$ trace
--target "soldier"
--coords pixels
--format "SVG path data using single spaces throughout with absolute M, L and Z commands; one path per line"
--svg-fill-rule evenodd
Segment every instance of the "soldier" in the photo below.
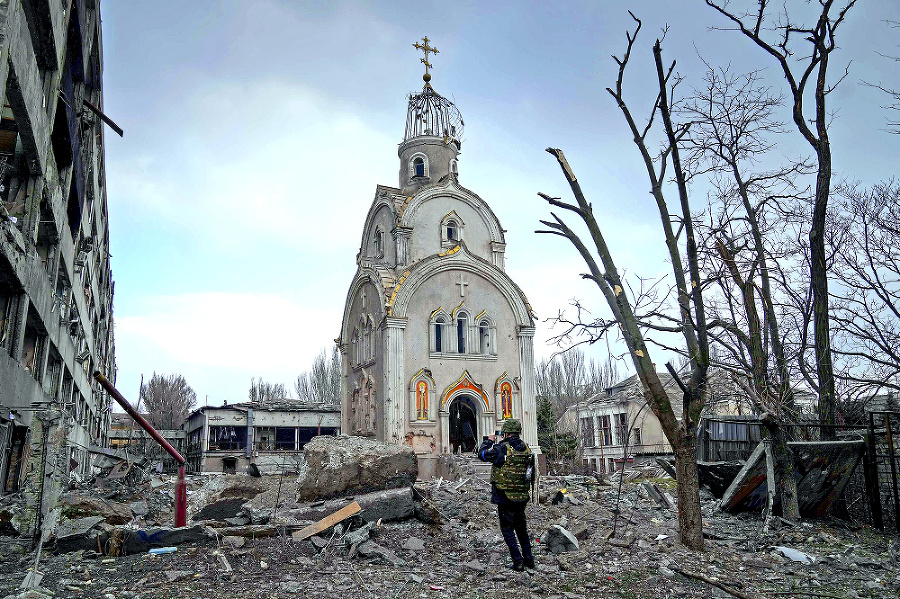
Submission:
M 512 560 L 512 569 L 518 571 L 534 568 L 534 560 L 526 521 L 525 508 L 530 497 L 529 488 L 534 478 L 534 457 L 528 445 L 520 439 L 521 423 L 515 419 L 505 420 L 501 430 L 502 438 L 498 443 L 495 435 L 488 436 L 479 447 L 478 454 L 481 460 L 493 464 L 491 475 L 492 491 L 491 503 L 497 504 L 501 531 L 508 546 Z

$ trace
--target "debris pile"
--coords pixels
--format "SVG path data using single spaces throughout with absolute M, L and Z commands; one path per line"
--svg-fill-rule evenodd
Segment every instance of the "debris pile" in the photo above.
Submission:
M 40 560 L 40 587 L 28 591 L 17 588 L 37 557 L 1 542 L 0 596 L 18 597 L 48 589 L 58 596 L 127 599 L 221 595 L 261 598 L 295 596 L 352 599 L 379 597 L 485 597 L 515 592 L 534 597 L 573 599 L 592 597 L 691 597 L 732 596 L 761 598 L 777 596 L 894 597 L 900 590 L 900 544 L 897 539 L 851 523 L 832 520 L 775 521 L 767 530 L 759 514 L 722 512 L 714 495 L 704 490 L 702 505 L 707 552 L 690 552 L 678 544 L 675 481 L 657 466 L 628 469 L 605 480 L 590 476 L 541 476 L 526 512 L 536 558 L 536 570 L 522 573 L 509 570 L 509 554 L 499 531 L 496 508 L 490 502 L 489 467 L 470 456 L 444 456 L 440 478 L 413 482 L 396 464 L 406 461 L 405 452 L 383 452 L 364 442 L 353 454 L 341 440 L 332 451 L 343 472 L 354 462 L 394 464 L 393 477 L 385 466 L 377 476 L 392 487 L 372 488 L 374 478 L 358 476 L 338 494 L 333 474 L 317 478 L 325 483 L 321 494 L 310 498 L 312 473 L 261 476 L 223 475 L 189 477 L 189 527 L 166 529 L 152 505 L 158 494 L 170 508 L 174 479 L 154 477 L 106 501 L 82 488 L 67 496 Z M 327 447 L 316 449 L 324 465 Z

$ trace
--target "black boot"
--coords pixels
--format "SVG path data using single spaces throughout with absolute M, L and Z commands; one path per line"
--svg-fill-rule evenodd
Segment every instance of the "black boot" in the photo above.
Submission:
M 535 565 L 534 558 L 532 557 L 527 557 L 523 559 L 523 566 L 526 568 L 531 569 L 535 569 Z
M 520 559 L 519 560 L 515 560 L 511 566 L 512 570 L 517 571 L 519 572 L 524 571 L 525 568 L 524 561 Z

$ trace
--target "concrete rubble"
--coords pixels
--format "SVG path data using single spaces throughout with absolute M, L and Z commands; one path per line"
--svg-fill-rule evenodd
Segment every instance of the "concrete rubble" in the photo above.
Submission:
M 541 501 L 526 508 L 537 561 L 534 572 L 513 573 L 489 495 L 488 470 L 469 456 L 449 456 L 443 477 L 374 491 L 368 483 L 334 496 L 333 486 L 314 499 L 301 489 L 309 475 L 222 475 L 189 477 L 189 527 L 170 529 L 173 479 L 165 476 L 140 482 L 109 500 L 129 508 L 130 520 L 123 524 L 111 523 L 124 512 L 87 499 L 92 493 L 81 487 L 67 506 L 80 506 L 76 517 L 61 516 L 41 558 L 42 587 L 26 591 L 17 587 L 36 556 L 17 536 L 0 538 L 0 597 L 93 597 L 109 599 L 215 596 L 262 598 L 302 596 L 345 599 L 443 597 L 466 599 L 510 594 L 553 599 L 600 597 L 730 597 L 720 586 L 754 598 L 797 595 L 847 598 L 896 596 L 900 590 L 900 539 L 851 522 L 809 519 L 764 530 L 759 514 L 720 512 L 715 498 L 704 490 L 702 502 L 707 552 L 690 552 L 677 543 L 677 514 L 665 504 L 674 494 L 674 481 L 660 468 L 628 470 L 611 482 L 587 476 L 541 477 L 536 493 Z M 317 533 L 300 541 L 292 534 L 324 521 Z M 326 519 L 354 504 L 352 514 L 329 523 Z M 172 546 L 172 553 L 148 555 L 148 548 Z M 168 510 L 161 510 L 153 495 L 168 499 Z M 352 453 L 344 453 L 343 464 L 353 461 Z

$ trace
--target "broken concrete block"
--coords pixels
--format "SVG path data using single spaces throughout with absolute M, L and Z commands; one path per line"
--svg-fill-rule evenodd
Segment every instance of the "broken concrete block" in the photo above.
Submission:
M 357 548 L 359 555 L 372 558 L 378 558 L 390 565 L 401 566 L 406 563 L 390 550 L 370 540 L 363 543 Z
M 130 507 L 121 503 L 105 500 L 85 494 L 73 493 L 60 497 L 61 514 L 64 518 L 73 519 L 89 516 L 101 516 L 108 524 L 123 524 L 129 522 L 132 518 L 132 513 Z
M 375 524 L 374 522 L 370 522 L 358 529 L 347 533 L 344 539 L 347 546 L 359 545 L 369 540 L 371 535 L 371 531 Z
M 559 525 L 554 525 L 545 532 L 540 541 L 549 552 L 556 554 L 580 550 L 580 545 L 578 540 L 570 531 Z
M 412 487 L 405 487 L 353 496 L 360 509 L 359 515 L 365 522 L 375 522 L 381 520 L 386 522 L 414 517 L 416 512 L 416 505 Z M 333 499 L 326 501 L 305 505 L 281 512 L 294 520 L 319 520 L 337 511 L 346 505 L 347 499 Z
M 403 549 L 410 551 L 416 552 L 424 550 L 425 544 L 423 540 L 417 537 L 410 537 L 405 541 L 403 545 Z
M 101 516 L 90 516 L 71 520 L 64 520 L 58 524 L 54 535 L 57 540 L 65 540 L 73 536 L 83 535 L 105 519 Z
M 228 547 L 234 548 L 238 548 L 242 547 L 248 542 L 246 537 L 231 535 L 226 535 L 222 540 L 223 544 Z
M 349 436 L 320 436 L 314 438 L 304 446 L 303 457 L 300 461 L 297 497 L 297 501 L 309 501 L 340 496 L 350 493 L 363 493 L 400 487 L 411 487 L 415 481 L 418 473 L 417 460 L 413 448 L 407 445 L 388 444 L 361 437 Z
M 150 513 L 149 507 L 146 501 L 136 501 L 129 504 L 131 511 L 134 516 L 145 516 Z

